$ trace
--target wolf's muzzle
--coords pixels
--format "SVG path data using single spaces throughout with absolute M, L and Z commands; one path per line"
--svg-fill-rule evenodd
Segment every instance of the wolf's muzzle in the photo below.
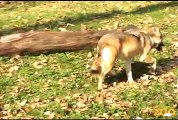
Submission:
M 164 46 L 163 42 L 162 42 L 158 44 L 156 48 L 156 50 L 161 51 L 162 51 L 162 47 Z

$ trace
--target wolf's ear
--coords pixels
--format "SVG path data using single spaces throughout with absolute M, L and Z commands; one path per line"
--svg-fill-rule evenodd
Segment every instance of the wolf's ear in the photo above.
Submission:
M 157 27 L 152 27 L 151 30 L 152 28 L 152 33 L 159 36 L 160 34 L 160 29 Z
M 158 27 L 154 27 L 153 29 L 153 33 L 157 35 L 160 35 L 160 29 Z
M 148 29 L 147 30 L 149 34 L 160 35 L 160 29 L 157 27 L 152 27 Z

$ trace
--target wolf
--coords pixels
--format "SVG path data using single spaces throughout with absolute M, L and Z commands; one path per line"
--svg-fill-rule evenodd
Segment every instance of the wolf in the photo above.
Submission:
M 102 36 L 98 42 L 97 47 L 97 52 L 92 63 L 91 68 L 91 73 L 99 76 L 98 86 L 98 90 L 102 90 L 103 89 L 102 84 L 104 80 L 106 74 L 111 71 L 115 63 L 116 59 L 121 59 L 125 61 L 125 68 L 128 82 L 134 82 L 133 80 L 131 67 L 132 59 L 137 56 L 140 56 L 139 61 L 142 62 L 148 62 L 149 57 L 148 54 L 152 49 L 157 49 L 155 50 L 161 51 L 162 50 L 162 46 L 164 46 L 163 41 L 163 36 L 159 28 L 157 27 L 152 27 L 147 30 L 142 30 L 138 28 L 135 26 L 129 26 L 121 32 L 119 33 L 109 33 Z M 151 57 L 152 64 L 151 68 L 154 72 L 156 69 L 157 60 L 155 58 Z

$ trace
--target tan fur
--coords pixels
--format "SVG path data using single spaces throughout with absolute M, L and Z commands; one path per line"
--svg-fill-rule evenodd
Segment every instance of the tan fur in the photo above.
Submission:
M 144 61 L 147 57 L 147 53 L 153 48 L 155 48 L 159 46 L 159 43 L 162 43 L 161 35 L 157 33 L 159 33 L 159 29 L 152 28 L 152 31 L 149 30 L 146 34 L 146 32 L 140 32 L 140 33 L 136 35 L 129 31 L 130 32 L 116 33 L 112 33 L 104 35 L 99 41 L 97 47 L 97 54 L 94 59 L 93 63 L 91 67 L 91 71 L 96 71 L 94 72 L 99 74 L 99 76 L 98 89 L 102 89 L 102 83 L 106 74 L 112 69 L 114 65 L 117 58 L 121 59 L 126 61 L 126 71 L 128 79 L 129 82 L 133 82 L 131 68 L 131 59 L 138 55 L 141 55 L 140 60 L 140 61 Z M 156 59 L 152 59 L 153 65 L 153 69 L 156 69 Z M 155 45 L 156 43 L 156 47 Z

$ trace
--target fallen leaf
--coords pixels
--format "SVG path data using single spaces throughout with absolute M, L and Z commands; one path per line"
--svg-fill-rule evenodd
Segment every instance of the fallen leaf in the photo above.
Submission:
M 77 93 L 73 94 L 73 97 L 76 98 L 82 95 L 81 93 Z
M 19 106 L 23 106 L 26 105 L 27 101 L 25 98 L 23 101 L 19 103 L 21 105 Z
M 86 64 L 86 69 L 90 68 L 90 65 L 88 64 Z
M 40 69 L 43 68 L 43 65 L 40 65 L 39 62 L 35 61 L 33 64 L 33 65 L 36 69 Z
M 90 51 L 87 55 L 88 58 L 91 58 L 92 57 L 92 53 Z
M 53 119 L 55 117 L 55 113 L 54 112 L 48 115 L 48 119 Z
M 9 73 L 11 73 L 18 70 L 19 68 L 19 66 L 12 66 L 14 67 L 10 67 L 9 71 L 8 69 Z
M 67 23 L 67 26 L 76 26 L 73 24 Z
M 17 18 L 19 21 L 22 17 L 23 16 L 17 16 Z
M 105 102 L 105 103 L 110 104 L 114 103 L 112 102 L 114 101 L 110 99 L 106 99 Z
M 134 118 L 137 119 L 142 119 L 144 118 L 138 117 Z
M 119 101 L 118 104 L 122 107 L 129 107 L 127 108 L 132 107 L 132 103 L 131 102 L 123 101 Z
M 47 65 L 47 60 L 46 59 L 39 61 L 35 61 L 33 64 L 33 65 L 36 69 L 40 69 L 44 67 L 43 66 Z
M 78 102 L 76 103 L 77 107 L 81 108 L 87 106 L 85 104 L 81 102 Z
M 144 75 L 139 78 L 142 80 L 148 80 L 148 75 L 144 74 Z
M 172 41 L 173 46 L 175 46 L 176 48 L 178 48 L 178 41 Z M 178 32 L 175 33 L 174 34 L 178 34 Z M 173 33 L 172 33 L 173 34 Z
M 48 111 L 44 112 L 44 115 L 50 115 L 51 113 L 51 111 Z
M 68 107 L 68 103 L 60 103 L 61 109 L 67 109 Z
M 59 27 L 58 29 L 61 31 L 69 31 L 65 29 L 67 28 L 63 28 Z
M 110 118 L 109 117 L 108 113 L 103 113 L 102 117 L 104 117 L 106 119 Z

